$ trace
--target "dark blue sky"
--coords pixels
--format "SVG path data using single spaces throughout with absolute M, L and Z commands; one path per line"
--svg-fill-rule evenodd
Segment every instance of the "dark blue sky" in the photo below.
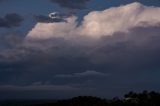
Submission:
M 159 44 L 160 36 L 160 0 L 0 0 L 0 80 L 0 99 L 43 99 L 47 98 L 51 99 L 64 98 L 68 98 L 73 96 L 86 95 L 91 95 L 109 98 L 116 96 L 121 96 L 131 90 L 135 91 L 150 90 L 160 91 L 160 42 Z M 57 12 L 59 15 L 53 19 L 47 15 L 53 12 Z

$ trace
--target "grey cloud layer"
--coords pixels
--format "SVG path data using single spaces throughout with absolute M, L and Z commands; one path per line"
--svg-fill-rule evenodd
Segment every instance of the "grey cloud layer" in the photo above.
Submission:
M 27 79 L 26 73 L 31 77 L 30 81 L 28 80 L 27 82 L 31 82 L 35 80 L 49 80 L 54 83 L 53 78 L 54 80 L 54 75 L 61 75 L 65 73 L 70 76 L 70 74 L 75 73 L 83 72 L 86 70 L 100 70 L 95 73 L 119 73 L 119 74 L 124 72 L 130 74 L 144 73 L 150 71 L 159 69 L 160 58 L 159 55 L 160 51 L 159 40 L 160 40 L 159 33 L 160 35 L 159 27 L 150 27 L 148 28 L 136 28 L 129 31 L 131 32 L 127 34 L 123 33 L 118 33 L 110 37 L 103 37 L 100 39 L 95 41 L 91 41 L 87 38 L 84 38 L 86 41 L 78 39 L 80 38 L 74 38 L 70 40 L 66 40 L 61 38 L 56 38 L 45 41 L 30 42 L 30 45 L 23 44 L 23 45 L 12 49 L 6 50 L 1 51 L 0 55 L 1 57 L 1 75 L 6 74 L 4 78 L 2 75 L 1 79 L 8 80 L 16 75 L 18 79 L 16 82 L 26 81 Z M 14 83 L 13 80 L 9 80 L 10 83 Z M 73 76 L 82 75 L 80 74 L 74 74 Z M 76 39 L 80 43 L 74 41 Z M 7 76 L 11 78 L 8 79 Z M 24 80 L 20 80 L 22 78 Z
M 76 38 L 70 40 L 66 40 L 62 38 L 55 38 L 48 40 L 44 41 L 30 42 L 30 45 L 22 44 L 15 48 L 1 51 L 0 56 L 0 82 L 1 86 L 6 84 L 11 85 L 28 85 L 34 82 L 42 82 L 42 87 L 44 82 L 48 82 L 52 85 L 68 85 L 70 86 L 75 85 L 81 88 L 95 88 L 101 91 L 108 93 L 112 90 L 126 92 L 124 91 L 129 90 L 134 87 L 135 90 L 150 89 L 159 89 L 159 82 L 160 56 L 160 46 L 159 42 L 160 38 L 159 34 L 160 34 L 159 27 L 154 27 L 142 28 L 138 28 L 132 29 L 128 34 L 122 33 L 117 33 L 112 36 L 102 37 L 101 39 L 94 41 L 90 41 L 90 38 L 84 38 L 86 41 L 82 39 Z M 112 75 L 101 78 L 104 74 L 104 73 L 108 73 Z M 97 70 L 95 71 L 85 71 L 86 70 Z M 79 42 L 80 43 L 75 42 L 74 39 Z

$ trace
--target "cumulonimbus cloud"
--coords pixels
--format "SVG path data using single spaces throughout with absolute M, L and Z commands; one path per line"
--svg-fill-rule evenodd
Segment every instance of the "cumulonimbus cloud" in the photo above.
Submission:
M 22 95 L 22 91 L 29 92 L 33 95 L 37 91 L 43 92 L 52 91 L 56 99 L 57 97 L 56 93 L 65 96 L 64 91 L 69 92 L 68 95 L 72 95 L 74 91 L 78 93 L 77 95 L 86 94 L 92 90 L 89 89 L 95 88 L 96 90 L 90 94 L 96 93 L 108 94 L 111 92 L 121 92 L 125 92 L 132 89 L 139 90 L 147 89 L 151 90 L 155 89 L 159 90 L 159 86 L 160 80 L 159 76 L 160 62 L 160 25 L 159 27 L 160 19 L 160 7 L 151 7 L 136 3 L 125 5 L 119 7 L 115 7 L 101 11 L 97 11 L 91 12 L 87 15 L 85 17 L 81 24 L 77 24 L 77 16 L 66 17 L 67 22 L 50 22 L 46 19 L 47 22 L 38 22 L 32 30 L 30 31 L 25 39 L 25 44 L 22 38 L 17 36 L 22 34 L 12 34 L 9 37 L 8 34 L 1 38 L 0 43 L 0 48 L 6 47 L 0 50 L 0 93 L 0 97 L 6 97 L 7 93 L 11 97 L 15 98 L 15 95 Z M 9 91 L 13 92 L 12 96 Z M 91 71 L 83 71 L 89 69 Z
M 66 22 L 52 23 L 37 23 L 35 27 L 28 33 L 27 38 L 32 39 L 46 39 L 54 37 L 65 37 L 65 38 L 69 36 L 86 36 L 95 38 L 99 38 L 103 36 L 110 36 L 118 32 L 123 32 L 127 33 L 130 29 L 137 27 L 150 27 L 159 26 L 160 24 L 160 17 L 159 12 L 160 14 L 160 8 L 158 7 L 149 6 L 145 6 L 137 2 L 126 5 L 123 5 L 119 7 L 114 7 L 107 9 L 103 11 L 95 11 L 91 12 L 87 15 L 84 18 L 81 25 L 77 26 L 76 16 L 72 16 L 66 19 L 67 23 Z

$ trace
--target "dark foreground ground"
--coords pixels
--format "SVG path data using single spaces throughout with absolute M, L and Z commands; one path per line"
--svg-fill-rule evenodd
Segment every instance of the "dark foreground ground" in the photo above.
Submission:
M 109 100 L 91 96 L 83 96 L 75 97 L 71 99 L 65 100 L 57 100 L 59 101 L 51 100 L 39 100 L 25 101 L 21 100 L 17 101 L 16 100 L 12 101 L 2 101 L 0 102 L 0 106 L 160 106 L 160 93 L 152 91 L 152 92 L 143 91 L 142 93 L 138 93 L 130 92 L 129 93 L 124 95 L 124 98 L 120 99 L 117 97 L 114 98 Z

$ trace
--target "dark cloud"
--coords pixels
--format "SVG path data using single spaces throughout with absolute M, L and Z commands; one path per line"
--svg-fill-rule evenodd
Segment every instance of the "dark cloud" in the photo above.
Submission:
M 91 0 L 50 0 L 51 2 L 56 3 L 63 7 L 73 9 L 81 9 L 85 8 L 85 4 L 89 1 Z
M 15 13 L 10 13 L 12 14 L 7 14 L 3 17 L 0 17 L 0 27 L 2 28 L 6 28 L 19 27 L 24 19 L 19 15 Z

